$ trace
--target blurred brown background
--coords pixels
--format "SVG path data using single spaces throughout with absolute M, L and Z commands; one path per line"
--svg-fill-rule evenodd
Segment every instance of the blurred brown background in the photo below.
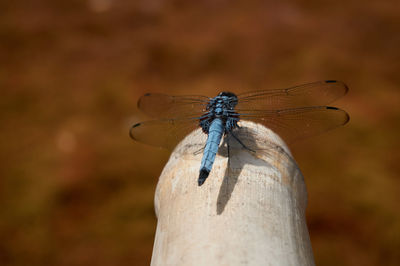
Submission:
M 168 158 L 167 152 L 133 142 L 128 135 L 130 125 L 145 118 L 136 108 L 137 97 L 147 92 L 161 92 L 173 94 L 201 94 L 213 96 L 222 89 L 237 92 L 256 89 L 279 88 L 325 79 L 344 80 L 350 88 L 349 94 L 335 104 L 349 112 L 351 120 L 348 125 L 291 147 L 306 179 L 309 195 L 307 218 L 315 257 L 317 265 L 400 265 L 400 259 L 400 154 L 399 150 L 400 116 L 400 6 L 396 0 L 378 1 L 229 1 L 225 0 L 191 1 L 138 0 L 134 1 L 108 0 L 0 1 L 0 114 L 1 128 L 0 149 L 0 265 L 146 265 L 150 262 L 156 221 L 153 209 L 153 196 L 158 176 Z

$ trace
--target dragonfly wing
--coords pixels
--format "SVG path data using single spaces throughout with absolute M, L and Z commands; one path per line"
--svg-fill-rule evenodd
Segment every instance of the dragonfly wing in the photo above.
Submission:
M 345 124 L 349 121 L 349 116 L 345 111 L 335 107 L 323 106 L 314 106 L 312 107 L 306 107 L 278 110 L 252 111 L 240 114 L 240 119 L 253 121 L 264 125 L 272 130 L 289 143 L 299 139 L 301 139 L 316 135 Z
M 184 137 L 197 128 L 199 128 L 199 122 L 198 118 L 185 118 L 183 119 L 170 119 L 154 120 L 138 123 L 132 126 L 130 133 L 131 138 L 137 141 L 154 146 L 159 147 L 170 149 L 174 148 Z
M 181 117 L 199 117 L 203 114 L 206 107 L 209 101 L 209 98 L 204 96 L 191 95 L 185 96 L 174 96 L 163 94 L 149 93 L 144 95 L 139 99 L 138 104 L 138 108 L 146 114 L 154 118 L 171 118 L 173 119 Z
M 278 110 L 308 106 L 321 106 L 329 104 L 347 93 L 348 87 L 342 81 L 328 80 L 326 81 L 322 81 L 305 84 L 285 89 L 269 90 L 264 90 L 245 93 L 238 95 L 238 103 L 235 109 L 239 112 L 242 110 Z

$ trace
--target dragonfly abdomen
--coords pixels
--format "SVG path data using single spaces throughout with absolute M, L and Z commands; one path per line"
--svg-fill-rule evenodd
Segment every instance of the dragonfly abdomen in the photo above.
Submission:
M 202 160 L 200 168 L 200 172 L 198 182 L 199 186 L 201 186 L 207 178 L 212 168 L 219 146 L 222 136 L 224 132 L 224 128 L 225 126 L 223 120 L 219 118 L 215 118 L 211 123 L 206 144 L 204 151 Z

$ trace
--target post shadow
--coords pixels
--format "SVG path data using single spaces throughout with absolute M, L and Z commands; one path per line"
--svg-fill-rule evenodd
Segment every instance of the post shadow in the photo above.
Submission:
M 227 204 L 230 199 L 236 185 L 239 177 L 245 165 L 248 164 L 277 168 L 264 159 L 262 158 L 271 158 L 279 156 L 283 156 L 287 158 L 297 165 L 296 161 L 294 159 L 284 148 L 273 142 L 268 140 L 262 141 L 254 137 L 257 133 L 252 128 L 246 127 L 243 127 L 235 129 L 234 133 L 243 143 L 247 147 L 254 151 L 253 152 L 246 149 L 233 137 L 229 135 L 225 136 L 222 144 L 219 150 L 218 154 L 225 157 L 228 157 L 228 164 L 226 168 L 221 186 L 218 194 L 216 210 L 218 215 L 222 214 Z M 228 147 L 229 149 L 229 157 L 228 154 Z
M 228 157 L 228 162 L 218 196 L 216 210 L 218 215 L 222 214 L 227 204 L 230 199 L 236 185 L 239 177 L 243 169 L 246 164 L 256 164 L 260 166 L 275 167 L 258 155 L 271 156 L 276 156 L 281 155 L 288 156 L 292 159 L 290 155 L 285 152 L 282 148 L 271 142 L 261 142 L 254 138 L 256 132 L 252 132 L 252 129 L 246 127 L 242 127 L 238 129 L 235 129 L 234 133 L 243 143 L 247 147 L 254 151 L 253 152 L 246 149 L 233 137 L 229 135 L 225 136 L 222 145 L 219 150 L 218 154 L 225 157 Z

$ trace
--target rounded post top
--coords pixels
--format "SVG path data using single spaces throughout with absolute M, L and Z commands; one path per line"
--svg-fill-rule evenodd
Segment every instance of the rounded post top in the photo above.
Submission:
M 275 134 L 264 126 L 241 120 L 241 128 L 236 133 L 244 145 L 248 145 L 254 152 L 248 150 L 235 140 L 226 136 L 219 148 L 213 168 L 206 182 L 200 187 L 196 184 L 206 136 L 199 130 L 192 132 L 176 147 L 162 173 L 156 190 L 155 204 L 158 220 L 156 236 L 151 265 L 314 265 L 313 256 L 305 219 L 305 211 L 307 199 L 307 193 L 302 174 L 283 141 Z

